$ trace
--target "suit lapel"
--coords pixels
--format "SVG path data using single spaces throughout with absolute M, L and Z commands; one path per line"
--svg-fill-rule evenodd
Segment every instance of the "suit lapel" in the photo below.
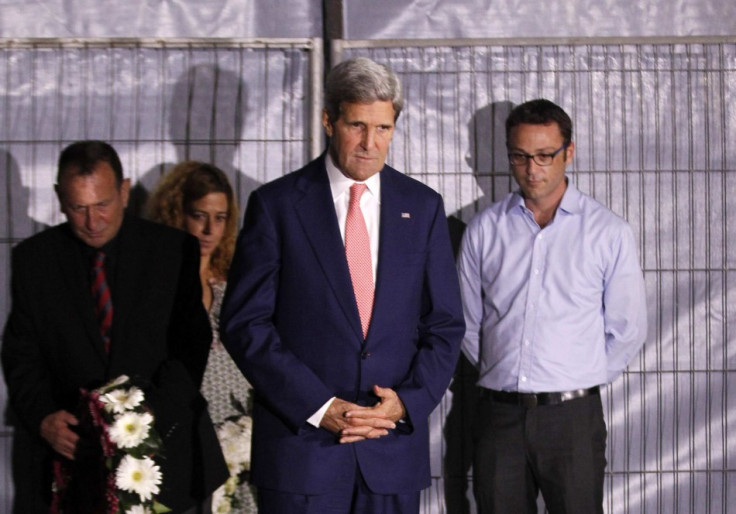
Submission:
M 380 321 L 386 308 L 390 309 L 405 293 L 403 289 L 405 282 L 401 265 L 401 260 L 412 250 L 409 246 L 413 240 L 410 233 L 413 227 L 412 213 L 409 204 L 411 198 L 401 190 L 401 183 L 395 178 L 399 172 L 385 165 L 381 173 L 381 191 L 379 252 L 375 295 L 372 315 L 371 326 L 380 327 L 385 325 Z
M 111 353 L 113 358 L 123 338 L 124 329 L 135 304 L 135 300 L 140 294 L 141 288 L 146 287 L 146 279 L 143 275 L 145 268 L 145 260 L 147 253 L 144 242 L 136 230 L 130 228 L 131 220 L 126 219 L 121 227 L 118 254 L 119 261 L 116 266 L 116 288 L 113 292 L 113 305 L 114 313 L 113 320 Z
M 92 346 L 94 352 L 104 364 L 107 359 L 103 341 L 100 332 L 99 325 L 94 313 L 94 303 L 88 286 L 89 278 L 85 273 L 89 271 L 78 243 L 72 242 L 58 245 L 57 249 L 59 272 L 58 276 L 61 277 L 70 296 L 70 303 L 79 316 L 80 324 L 84 330 L 87 342 Z
M 295 201 L 295 207 L 299 221 L 331 289 L 335 295 L 352 329 L 362 338 L 362 329 L 344 251 L 344 247 L 340 233 L 328 178 L 324 164 L 324 157 L 313 162 L 299 179 L 296 186 L 301 196 Z

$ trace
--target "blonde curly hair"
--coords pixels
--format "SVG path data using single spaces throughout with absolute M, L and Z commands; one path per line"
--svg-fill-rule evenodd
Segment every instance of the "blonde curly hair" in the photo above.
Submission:
M 227 199 L 228 209 L 226 225 L 222 240 L 211 256 L 210 267 L 216 277 L 226 277 L 233 256 L 237 234 L 238 207 L 235 201 L 233 190 L 224 172 L 215 166 L 197 161 L 185 161 L 176 165 L 160 180 L 147 205 L 147 218 L 183 230 L 186 211 L 192 203 L 211 193 L 224 193 Z

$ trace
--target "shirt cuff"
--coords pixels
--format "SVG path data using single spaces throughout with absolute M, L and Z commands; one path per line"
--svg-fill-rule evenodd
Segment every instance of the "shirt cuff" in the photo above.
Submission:
M 317 428 L 319 428 L 322 419 L 324 415 L 336 397 L 333 397 L 325 403 L 321 408 L 310 417 L 308 418 L 307 422 Z

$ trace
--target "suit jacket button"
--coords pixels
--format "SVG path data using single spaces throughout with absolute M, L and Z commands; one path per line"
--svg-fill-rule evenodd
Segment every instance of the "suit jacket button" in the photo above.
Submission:
M 361 355 L 362 359 L 366 359 L 370 357 L 371 355 L 371 353 L 369 352 L 363 352 Z

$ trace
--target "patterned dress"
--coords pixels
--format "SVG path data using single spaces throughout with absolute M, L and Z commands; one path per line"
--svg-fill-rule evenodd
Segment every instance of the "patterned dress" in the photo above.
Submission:
M 251 398 L 251 387 L 220 341 L 219 330 L 219 316 L 227 282 L 210 279 L 209 284 L 211 288 L 213 299 L 209 314 L 213 335 L 213 339 L 202 383 L 202 392 L 208 403 L 208 411 L 217 428 L 223 451 L 233 474 L 231 460 L 242 461 L 243 445 L 230 445 L 223 441 L 222 434 L 235 425 L 231 423 L 224 427 L 226 421 L 240 418 L 239 426 L 243 426 L 245 421 L 249 422 L 250 418 L 245 420 L 238 404 L 242 407 L 249 418 L 252 413 Z M 247 481 L 239 484 L 234 495 L 239 507 L 227 510 L 227 499 L 222 503 L 223 490 L 218 490 L 213 496 L 213 510 L 214 514 L 229 512 L 247 514 L 257 512 L 254 490 Z M 249 470 L 250 443 L 248 439 L 246 451 Z M 250 434 L 250 424 L 246 423 L 248 427 L 247 433 Z M 220 508 L 215 507 L 219 502 Z M 237 453 L 238 457 L 232 459 Z

